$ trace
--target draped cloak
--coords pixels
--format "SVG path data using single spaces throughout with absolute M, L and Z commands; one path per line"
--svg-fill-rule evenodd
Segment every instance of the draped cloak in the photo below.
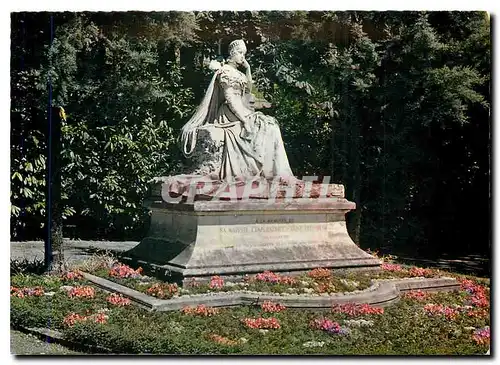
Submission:
M 196 148 L 198 129 L 206 124 L 210 124 L 223 130 L 224 139 L 223 144 L 222 162 L 218 172 L 219 181 L 241 181 L 258 178 L 271 179 L 277 177 L 289 178 L 293 176 L 284 147 L 279 126 L 275 119 L 260 112 L 251 112 L 248 117 L 253 130 L 250 140 L 241 137 L 242 133 L 242 123 L 233 112 L 230 106 L 230 101 L 225 98 L 224 90 L 233 94 L 235 98 L 243 99 L 247 83 L 247 79 L 245 75 L 231 66 L 225 65 L 218 70 L 214 74 L 203 99 L 197 110 L 190 120 L 183 126 L 180 140 L 184 155 L 188 158 Z

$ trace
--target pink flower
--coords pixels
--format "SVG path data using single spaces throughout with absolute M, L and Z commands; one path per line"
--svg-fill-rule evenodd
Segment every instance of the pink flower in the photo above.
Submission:
M 413 277 L 428 277 L 433 276 L 433 270 L 429 269 L 422 268 L 416 267 L 411 267 L 409 271 L 409 275 Z
M 347 303 L 345 304 L 336 304 L 332 306 L 332 313 L 342 313 L 346 314 L 350 316 L 355 316 L 367 314 L 383 314 L 385 309 L 381 308 L 374 307 L 368 304 L 363 304 Z
M 95 291 L 93 287 L 89 286 L 80 286 L 76 287 L 73 287 L 67 292 L 69 297 L 74 298 L 94 298 L 95 294 Z
M 64 324 L 70 327 L 79 322 L 84 322 L 89 320 L 93 320 L 96 323 L 104 324 L 107 322 L 108 316 L 103 313 L 98 313 L 91 315 L 85 316 L 72 312 L 67 315 L 63 320 L 63 324 Z
M 93 320 L 97 323 L 101 323 L 102 324 L 106 323 L 108 318 L 109 318 L 106 314 L 102 313 L 98 313 L 92 316 L 91 316 Z
M 349 329 L 345 328 L 342 328 L 338 323 L 331 320 L 330 319 L 320 318 L 321 319 L 316 319 L 312 321 L 311 320 L 310 326 L 311 328 L 325 331 L 331 334 L 349 334 Z
M 296 283 L 296 279 L 288 276 L 282 276 L 278 274 L 274 273 L 270 271 L 265 271 L 262 273 L 256 274 L 254 280 L 265 282 L 274 283 L 279 283 L 288 285 L 292 285 Z
M 468 279 L 461 279 L 463 280 L 459 280 L 461 287 L 461 289 L 466 291 L 471 294 L 472 294 L 477 286 L 472 280 Z
M 477 329 L 475 330 L 472 336 L 472 338 L 476 343 L 477 344 L 482 345 L 489 344 L 490 342 L 490 327 L 483 327 L 485 328 Z
M 109 276 L 113 277 L 126 278 L 138 278 L 142 276 L 142 271 L 144 270 L 140 267 L 136 270 L 133 269 L 126 265 L 122 264 L 116 264 L 110 269 L 109 274 Z
M 119 295 L 114 293 L 110 295 L 105 299 L 110 303 L 119 306 L 124 306 L 129 305 L 131 304 L 131 300 L 127 298 L 125 298 L 121 295 Z
M 323 268 L 316 268 L 308 272 L 308 276 L 314 279 L 318 280 L 327 279 L 331 277 L 331 270 Z
M 201 304 L 196 307 L 191 307 L 187 306 L 182 309 L 182 313 L 186 315 L 201 316 L 210 316 L 218 314 L 220 310 L 217 308 L 208 307 L 202 304 Z
M 65 280 L 66 281 L 70 281 L 79 280 L 83 278 L 83 276 L 81 272 L 77 271 L 68 271 L 61 275 L 61 279 Z
M 26 296 L 40 296 L 44 295 L 44 290 L 41 286 L 35 287 L 29 287 L 19 288 L 12 286 L 10 288 L 11 292 L 11 296 L 14 296 L 19 298 L 23 298 Z
M 283 305 L 279 303 L 275 303 L 268 301 L 264 301 L 264 302 L 261 306 L 264 312 L 268 312 L 272 313 L 276 312 L 280 312 L 286 309 L 287 308 Z
M 475 308 L 468 310 L 466 313 L 468 317 L 477 318 L 487 318 L 489 315 L 490 314 L 488 309 L 482 308 Z
M 156 283 L 149 287 L 146 291 L 147 293 L 155 297 L 162 299 L 170 298 L 175 294 L 178 292 L 178 288 L 177 284 L 174 284 Z
M 397 264 L 386 263 L 382 263 L 381 268 L 383 270 L 393 272 L 399 272 L 403 271 L 401 265 Z
M 75 323 L 84 321 L 88 318 L 75 313 L 69 313 L 63 320 L 63 324 L 67 325 L 68 326 L 73 326 Z
M 461 289 L 466 291 L 470 296 L 468 303 L 469 304 L 475 307 L 486 308 L 490 308 L 490 302 L 487 293 L 486 288 L 473 282 L 472 280 L 464 279 L 461 282 Z
M 246 318 L 242 320 L 242 321 L 247 327 L 257 329 L 278 329 L 281 327 L 279 321 L 275 318 L 273 317 L 269 318 L 265 318 L 259 317 L 257 318 Z
M 209 337 L 211 340 L 217 343 L 230 346 L 233 346 L 238 344 L 238 342 L 227 338 L 216 334 L 210 334 Z
M 266 272 L 256 274 L 255 278 L 258 282 L 259 281 L 274 283 L 279 283 L 280 279 L 279 275 L 269 271 L 264 271 Z
M 454 320 L 459 314 L 459 310 L 457 308 L 447 307 L 449 306 L 444 306 L 440 304 L 427 304 L 424 306 L 424 310 L 427 314 L 432 315 L 442 315 L 446 317 L 446 319 L 450 320 Z
M 412 290 L 405 293 L 404 296 L 409 299 L 419 300 L 419 301 L 427 299 L 429 296 L 429 294 L 421 290 Z
M 214 276 L 212 277 L 211 277 L 209 286 L 211 289 L 215 289 L 215 288 L 219 289 L 223 287 L 224 285 L 224 279 L 219 276 Z

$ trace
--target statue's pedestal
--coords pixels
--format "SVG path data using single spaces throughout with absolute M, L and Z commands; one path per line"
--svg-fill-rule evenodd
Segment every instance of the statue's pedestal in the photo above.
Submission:
M 356 269 L 376 268 L 380 265 L 380 261 L 362 250 L 351 240 L 346 229 L 345 214 L 355 208 L 355 204 L 339 197 L 310 199 L 304 198 L 286 200 L 278 199 L 272 201 L 264 199 L 253 199 L 245 201 L 195 201 L 191 203 L 169 204 L 160 199 L 150 201 L 148 205 L 152 212 L 151 225 L 148 236 L 137 246 L 127 252 L 127 256 L 139 262 L 151 264 L 185 280 L 194 277 L 208 277 L 214 275 L 238 276 L 266 271 L 294 273 L 319 267 L 339 269 Z

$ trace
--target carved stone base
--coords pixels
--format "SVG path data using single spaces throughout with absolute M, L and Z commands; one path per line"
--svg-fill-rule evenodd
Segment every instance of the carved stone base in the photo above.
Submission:
M 125 255 L 141 262 L 149 263 L 185 280 L 191 277 L 205 277 L 215 275 L 236 276 L 267 271 L 294 273 L 318 267 L 340 269 L 365 268 L 378 268 L 380 261 L 362 250 L 350 239 L 346 228 L 345 213 L 355 208 L 355 204 L 342 198 L 327 198 L 325 199 L 294 199 L 290 201 L 278 200 L 273 201 L 261 200 L 237 201 L 196 201 L 190 204 L 171 204 L 160 201 L 151 202 L 152 217 L 149 235 Z

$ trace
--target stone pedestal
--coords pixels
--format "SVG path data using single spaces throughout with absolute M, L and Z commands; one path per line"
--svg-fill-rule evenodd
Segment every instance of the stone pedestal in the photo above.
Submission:
M 127 256 L 141 262 L 149 263 L 185 280 L 191 277 L 208 277 L 213 275 L 238 276 L 266 271 L 294 273 L 320 267 L 338 269 L 351 269 L 376 268 L 380 265 L 380 261 L 363 251 L 351 240 L 346 229 L 345 214 L 355 208 L 355 204 L 339 197 L 310 199 L 306 198 L 284 200 L 280 199 L 274 200 L 258 199 L 243 201 L 195 201 L 191 203 L 169 204 L 160 199 L 149 201 L 148 205 L 152 212 L 151 226 L 148 236 L 137 246 L 127 252 Z

